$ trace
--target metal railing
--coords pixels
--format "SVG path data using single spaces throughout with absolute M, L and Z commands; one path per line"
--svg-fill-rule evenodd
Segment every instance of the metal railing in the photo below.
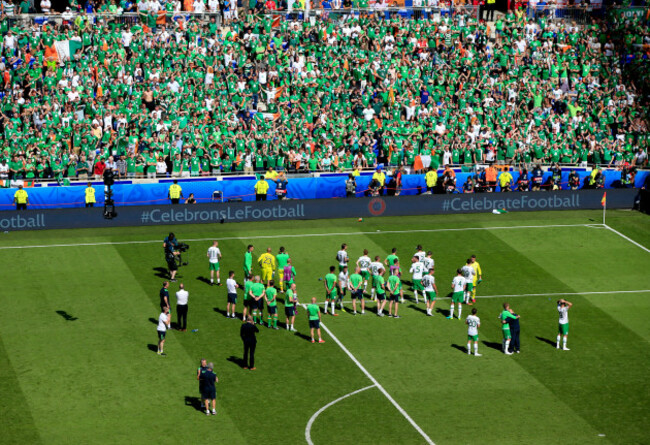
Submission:
M 596 19 L 601 19 L 605 17 L 605 9 L 602 5 L 579 7 L 571 7 L 554 4 L 538 4 L 527 8 L 528 17 L 536 19 L 541 18 L 546 18 L 550 20 L 560 20 L 574 22 L 577 24 L 587 24 Z
M 435 21 L 440 20 L 444 17 L 453 17 L 460 14 L 464 14 L 470 17 L 479 18 L 479 6 L 465 6 L 451 7 L 447 6 L 431 7 L 387 7 L 365 8 L 342 8 L 338 9 L 326 8 L 310 9 L 306 10 L 302 9 L 264 11 L 263 14 L 267 16 L 279 17 L 283 20 L 294 21 L 306 21 L 312 19 L 316 21 L 330 21 L 336 23 L 341 23 L 349 20 L 352 18 L 372 18 L 389 21 L 402 19 L 409 20 L 431 20 Z
M 170 173 L 157 173 L 155 177 L 148 177 L 146 173 L 120 176 L 115 179 L 121 181 L 125 180 L 148 181 L 153 181 L 169 179 L 190 180 L 223 179 L 266 174 L 267 168 L 257 168 L 251 171 L 238 170 L 229 172 L 224 171 L 195 175 L 180 175 L 176 176 Z M 16 187 L 25 183 L 38 183 L 46 185 L 52 184 L 65 185 L 69 183 L 82 183 L 102 181 L 102 178 L 90 173 L 86 177 L 70 176 L 39 178 L 27 178 L 23 176 L 14 178 L 0 178 L 4 183 L 0 188 L 7 187 Z M 347 174 L 353 172 L 355 168 L 343 168 L 310 170 L 303 165 L 300 169 L 290 166 L 276 170 L 285 172 L 289 178 L 314 177 L 324 174 Z M 546 163 L 534 161 L 528 162 L 516 162 L 508 164 L 502 161 L 498 161 L 493 164 L 499 170 L 504 169 L 514 171 L 523 168 L 531 169 L 538 165 L 545 171 L 549 170 L 556 163 Z M 461 164 L 449 164 L 451 168 L 458 172 L 475 173 L 491 165 L 482 161 L 478 163 Z M 579 162 L 577 163 L 557 163 L 563 170 L 572 169 L 584 170 L 593 167 L 592 163 Z M 607 163 L 598 164 L 599 169 L 619 171 L 624 165 Z M 371 174 L 375 171 L 376 167 L 357 168 L 360 174 Z M 387 163 L 383 165 L 383 170 L 389 172 L 401 166 Z M 405 166 L 406 173 L 417 174 L 412 165 Z M 638 170 L 648 170 L 642 166 L 631 166 Z M 438 167 L 439 172 L 443 170 L 443 164 Z
M 479 6 L 471 5 L 464 5 L 454 6 L 440 2 L 439 6 L 393 6 L 387 7 L 379 6 L 364 8 L 355 7 L 349 8 L 321 8 L 323 7 L 300 9 L 296 8 L 277 10 L 265 10 L 260 14 L 270 16 L 278 16 L 286 20 L 299 21 L 306 21 L 312 17 L 319 20 L 328 19 L 335 22 L 347 20 L 352 17 L 374 17 L 387 20 L 397 19 L 436 20 L 442 17 L 451 17 L 461 14 L 477 18 L 479 17 Z M 79 13 L 59 14 L 45 14 L 32 13 L 28 14 L 16 14 L 5 17 L 11 27 L 18 25 L 47 24 L 61 25 L 67 22 L 71 23 Z M 134 25 L 138 23 L 147 23 L 148 13 L 128 12 L 120 13 L 102 13 L 84 14 L 94 23 L 99 20 L 107 22 Z M 195 12 L 181 11 L 172 13 L 159 11 L 159 23 L 170 23 L 181 18 L 187 21 L 194 20 L 207 21 L 214 17 L 219 26 L 222 22 L 222 14 L 218 12 Z M 249 14 L 259 15 L 259 11 L 253 10 Z
M 46 24 L 61 25 L 65 23 L 72 23 L 79 13 L 72 13 L 68 15 L 67 14 L 16 14 L 9 16 L 4 16 L 10 27 L 21 25 L 25 25 L 30 26 L 34 24 L 41 25 Z M 165 11 L 160 11 L 158 20 L 159 24 L 163 24 L 171 23 L 181 18 L 186 21 L 196 20 L 208 22 L 213 17 L 217 25 L 221 25 L 223 15 L 219 12 L 194 12 L 182 11 L 170 13 Z M 133 25 L 140 23 L 147 24 L 148 13 L 128 12 L 120 13 L 105 13 L 83 14 L 95 23 L 99 20 L 109 23 L 115 23 Z

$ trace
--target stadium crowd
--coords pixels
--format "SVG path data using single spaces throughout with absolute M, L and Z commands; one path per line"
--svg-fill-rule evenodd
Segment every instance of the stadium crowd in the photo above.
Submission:
M 625 22 L 594 22 L 585 26 L 546 18 L 528 19 L 523 11 L 509 12 L 492 23 L 480 22 L 462 10 L 435 20 L 394 18 L 387 20 L 374 15 L 318 17 L 315 21 L 293 21 L 271 15 L 229 16 L 222 22 L 174 13 L 179 4 L 153 1 L 140 3 L 141 20 L 133 24 L 95 14 L 70 12 L 61 24 L 0 20 L 2 47 L 0 90 L 0 174 L 7 179 L 100 177 L 108 165 L 121 177 L 188 177 L 237 171 L 341 171 L 385 165 L 419 173 L 449 165 L 510 164 L 519 167 L 554 163 L 580 165 L 626 166 L 647 165 L 648 109 L 632 79 L 624 79 L 620 61 L 624 54 L 644 55 L 650 43 L 648 24 L 641 17 Z M 170 14 L 153 14 L 154 10 L 168 10 Z

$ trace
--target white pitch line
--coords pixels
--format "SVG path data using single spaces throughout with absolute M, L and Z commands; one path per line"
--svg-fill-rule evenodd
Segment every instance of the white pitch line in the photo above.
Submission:
M 637 293 L 646 293 L 650 292 L 650 288 L 645 290 L 631 290 L 609 291 L 578 292 L 545 293 L 525 294 L 501 295 L 481 296 L 477 296 L 477 299 L 510 298 L 522 297 L 545 296 L 552 296 L 575 295 L 589 295 L 612 294 Z
M 383 387 L 367 370 L 356 358 L 338 339 L 326 326 L 322 321 L 320 325 L 325 331 L 334 341 L 348 356 L 366 376 L 383 394 L 407 420 L 424 439 L 428 445 L 435 445 L 431 439 L 422 429 L 393 398 Z M 301 305 L 306 308 L 305 304 Z
M 309 445 L 315 445 L 311 439 L 311 429 L 315 421 L 320 414 L 327 409 L 333 405 L 347 398 L 369 389 L 376 387 L 377 386 L 373 384 L 347 394 L 329 403 L 321 408 L 312 416 L 307 424 L 305 431 L 305 436 L 306 440 Z
M 637 242 L 625 235 L 609 226 L 605 224 L 604 227 L 623 238 L 633 244 L 647 252 L 650 253 L 650 249 Z
M 345 236 L 374 235 L 408 233 L 425 233 L 459 231 L 492 230 L 557 228 L 578 227 L 587 227 L 587 224 L 568 224 L 566 225 L 537 225 L 515 226 L 480 227 L 458 228 L 421 229 L 411 230 L 398 230 L 367 232 L 345 232 L 323 233 L 297 234 L 275 235 L 242 236 L 232 237 L 218 237 L 218 236 L 207 238 L 185 239 L 184 242 L 197 242 L 217 240 L 249 240 L 258 239 L 281 238 L 319 237 L 330 236 Z M 59 247 L 75 247 L 92 246 L 115 245 L 145 244 L 162 243 L 162 240 L 136 240 L 134 241 L 124 241 L 88 243 L 55 244 L 43 245 L 5 246 L 0 246 L 0 250 L 13 249 L 46 248 Z

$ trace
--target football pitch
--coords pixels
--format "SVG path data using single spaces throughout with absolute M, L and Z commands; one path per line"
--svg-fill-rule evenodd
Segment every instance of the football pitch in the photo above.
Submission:
M 647 370 L 650 363 L 650 217 L 631 211 L 610 211 L 605 227 L 599 211 L 467 215 L 279 222 L 0 233 L 2 274 L 0 347 L 0 443 L 113 443 L 406 444 L 525 443 L 540 444 L 645 443 L 650 410 Z M 323 280 L 342 243 L 347 243 L 352 264 L 366 249 L 383 260 L 396 246 L 402 265 L 403 281 L 410 282 L 409 263 L 417 244 L 433 252 L 439 296 L 434 317 L 426 317 L 423 301 L 415 305 L 410 286 L 404 286 L 407 303 L 400 305 L 400 319 L 375 316 L 375 302 L 368 302 L 365 315 L 352 316 L 349 295 L 345 299 L 348 312 L 323 316 L 325 344 L 311 344 L 305 309 L 299 311 L 296 334 L 285 330 L 283 304 L 279 303 L 280 331 L 259 327 L 255 372 L 241 369 L 240 321 L 226 318 L 226 286 L 209 286 L 206 252 L 213 239 L 220 241 L 222 283 L 231 269 L 242 283 L 243 254 L 248 244 L 255 245 L 255 259 L 270 246 L 275 254 L 282 245 L 292 257 L 300 301 L 305 304 L 313 295 L 324 302 Z M 159 290 L 167 272 L 161 242 L 170 230 L 191 247 L 177 276 L 189 292 L 188 332 L 169 331 L 165 346 L 166 358 L 156 355 L 156 325 L 159 312 Z M 450 286 L 456 270 L 474 253 L 484 272 L 477 299 L 481 357 L 466 355 L 467 328 L 461 320 L 447 320 Z M 196 369 L 202 356 L 214 362 L 217 375 L 217 416 L 207 416 L 200 410 Z M 521 354 L 501 354 L 501 329 L 497 316 L 506 300 L 521 317 Z M 558 320 L 556 302 L 560 297 L 571 301 L 569 351 L 555 349 Z M 178 282 L 170 286 L 173 313 Z M 463 319 L 471 312 L 465 305 Z M 241 292 L 237 312 L 241 315 Z

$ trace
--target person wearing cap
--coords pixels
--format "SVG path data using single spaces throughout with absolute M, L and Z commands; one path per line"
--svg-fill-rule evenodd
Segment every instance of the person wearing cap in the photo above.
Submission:
M 14 202 L 16 206 L 16 210 L 26 210 L 29 203 L 29 198 L 27 192 L 23 189 L 23 185 L 19 185 L 17 190 L 14 195 Z
M 260 175 L 254 187 L 256 197 L 256 201 L 267 201 L 267 194 L 269 186 L 266 180 Z

